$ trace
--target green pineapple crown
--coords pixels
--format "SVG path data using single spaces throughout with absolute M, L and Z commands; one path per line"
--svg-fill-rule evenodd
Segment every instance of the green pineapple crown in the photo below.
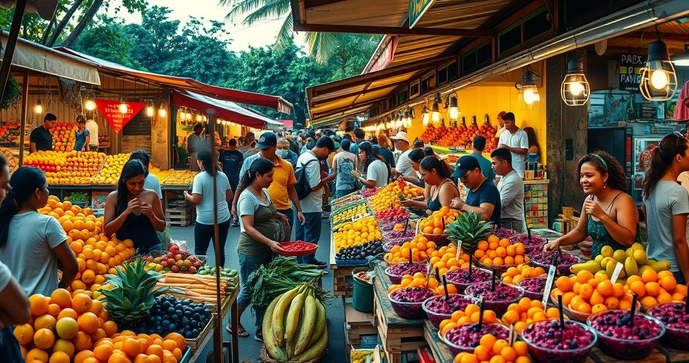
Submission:
M 104 303 L 104 307 L 108 313 L 110 318 L 118 323 L 127 324 L 134 324 L 149 315 L 149 311 L 156 303 L 155 298 L 166 293 L 169 289 L 165 288 L 154 289 L 161 275 L 152 269 L 146 270 L 145 267 L 147 262 L 137 258 L 134 262 L 125 263 L 122 268 L 118 268 L 116 275 L 107 275 L 107 284 L 114 286 L 109 289 L 102 289 L 103 296 L 100 300 Z
M 471 254 L 476 251 L 479 241 L 487 239 L 492 231 L 490 224 L 486 221 L 482 221 L 482 215 L 474 212 L 467 212 L 459 215 L 456 220 L 448 225 L 447 232 L 450 236 L 450 239 L 454 241 L 462 241 L 462 249 Z

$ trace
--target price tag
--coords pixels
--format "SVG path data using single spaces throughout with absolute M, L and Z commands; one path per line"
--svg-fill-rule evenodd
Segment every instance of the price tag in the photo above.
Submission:
M 624 267 L 622 263 L 618 262 L 617 263 L 610 279 L 611 283 L 614 284 L 615 284 L 623 268 Z
M 553 282 L 555 278 L 556 271 L 556 267 L 554 265 L 550 265 L 548 272 L 546 283 L 543 296 L 542 303 L 544 307 L 547 306 L 548 300 L 549 300 Z
M 511 324 L 510 327 L 509 332 L 508 343 L 510 347 L 512 346 L 515 338 L 515 331 L 514 324 Z
M 455 259 L 459 261 L 461 252 L 462 241 L 460 240 L 461 241 L 457 241 L 457 246 L 456 255 Z
M 419 233 L 420 223 L 417 223 L 416 226 L 415 234 L 418 235 Z
M 432 267 L 430 263 L 427 265 L 426 278 L 426 286 L 428 286 L 429 280 L 431 275 L 431 271 Z

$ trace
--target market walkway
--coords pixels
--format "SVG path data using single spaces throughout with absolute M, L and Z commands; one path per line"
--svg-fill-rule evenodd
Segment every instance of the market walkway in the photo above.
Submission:
M 332 299 L 325 303 L 327 315 L 329 339 L 327 352 L 324 361 L 329 362 L 344 362 L 349 360 L 345 357 L 344 336 L 344 309 L 341 299 Z M 240 361 L 258 362 L 258 357 L 263 344 L 253 339 L 253 335 L 255 331 L 254 318 L 249 309 L 243 316 L 242 324 L 252 336 L 239 339 L 239 353 Z M 232 227 L 229 233 L 226 249 L 227 267 L 238 269 L 238 261 L 236 251 L 237 242 L 239 234 L 239 227 Z M 324 247 L 318 249 L 316 256 L 319 260 L 328 261 L 330 227 L 329 220 L 322 220 L 322 233 L 319 245 Z M 171 227 L 171 238 L 178 240 L 186 240 L 188 244 L 188 249 L 193 252 L 194 246 L 193 225 L 186 227 Z M 323 287 L 332 291 L 332 271 L 328 268 L 329 274 L 323 277 Z M 225 340 L 230 340 L 229 333 L 223 329 Z M 212 255 L 209 259 L 210 264 L 215 265 Z M 212 349 L 212 343 L 206 349 L 209 353 Z M 223 324 L 227 324 L 227 319 Z

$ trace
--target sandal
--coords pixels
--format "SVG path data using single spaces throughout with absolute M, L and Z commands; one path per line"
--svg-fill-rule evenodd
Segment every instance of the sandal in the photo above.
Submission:
M 243 329 L 239 329 L 239 330 L 237 334 L 238 337 L 248 337 L 249 335 L 249 333 Z M 226 329 L 232 336 L 233 332 L 229 325 L 226 328 Z
M 254 337 L 256 341 L 263 342 L 263 336 L 262 331 L 258 331 L 255 336 L 256 337 Z

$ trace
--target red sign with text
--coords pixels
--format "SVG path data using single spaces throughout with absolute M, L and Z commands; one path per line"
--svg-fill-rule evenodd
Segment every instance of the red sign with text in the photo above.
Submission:
M 116 134 L 120 132 L 124 126 L 146 106 L 147 102 L 125 102 L 123 103 L 118 101 L 104 100 L 97 100 L 95 102 L 100 112 Z M 121 107 L 122 104 L 126 105 L 126 112 L 122 112 Z

